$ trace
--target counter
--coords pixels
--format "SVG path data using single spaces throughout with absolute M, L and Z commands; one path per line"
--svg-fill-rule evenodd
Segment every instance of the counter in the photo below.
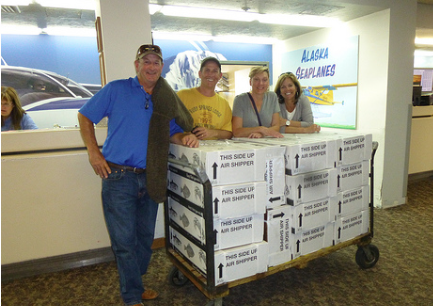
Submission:
M 78 254 L 94 250 L 109 249 L 110 243 L 103 216 L 101 198 L 101 180 L 93 171 L 78 128 L 68 129 L 42 129 L 31 131 L 13 131 L 1 133 L 1 144 L 2 158 L 1 162 L 2 216 L 2 265 L 25 262 L 69 254 Z M 107 128 L 97 128 L 94 132 L 101 147 L 106 138 Z M 164 236 L 162 211 L 158 216 L 160 225 L 155 234 L 157 239 Z
M 432 156 L 433 150 L 433 105 L 426 106 L 413 106 L 412 117 L 411 137 L 410 150 L 408 174 L 412 174 L 433 171 L 433 160 Z

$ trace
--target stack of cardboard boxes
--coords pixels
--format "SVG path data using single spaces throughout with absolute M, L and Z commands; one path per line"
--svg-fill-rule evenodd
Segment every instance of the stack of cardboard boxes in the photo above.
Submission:
M 280 148 L 276 146 L 267 146 L 229 141 L 202 141 L 198 150 L 176 145 L 171 145 L 170 150 L 171 157 L 198 167 L 204 170 L 211 184 L 211 200 L 205 204 L 202 181 L 191 168 L 170 164 L 168 174 L 168 213 L 171 221 L 169 237 L 173 248 L 192 263 L 201 273 L 206 274 L 206 255 L 204 251 L 207 235 L 211 235 L 214 247 L 215 275 L 215 284 L 217 285 L 267 271 L 268 245 L 263 239 L 264 231 L 263 226 L 267 200 L 267 190 L 274 188 L 266 183 L 265 178 L 267 160 L 272 159 L 272 155 L 276 149 L 279 160 L 271 163 L 280 163 L 280 167 L 284 165 Z M 213 233 L 204 233 L 205 226 L 204 209 L 205 205 L 212 205 L 213 219 Z M 283 202 L 283 188 L 279 196 Z
M 369 229 L 369 161 L 372 150 L 372 139 L 371 134 L 366 135 L 344 136 L 329 132 L 322 132 L 318 134 L 296 135 L 287 133 L 284 138 L 269 138 L 249 140 L 272 145 L 277 144 L 285 148 L 286 185 L 285 190 L 286 204 L 279 207 L 268 208 L 266 218 L 266 240 L 269 244 L 269 266 L 274 266 L 287 262 L 296 258 L 356 237 L 361 234 L 367 233 Z
M 331 204 L 330 197 L 337 196 L 337 187 L 335 163 L 335 140 L 329 139 L 304 138 L 297 135 L 285 135 L 285 138 L 269 138 L 249 140 L 270 145 L 278 145 L 284 148 L 285 170 L 285 201 L 282 205 L 275 207 L 268 207 L 265 218 L 266 234 L 265 238 L 269 245 L 269 253 L 268 266 L 275 266 L 289 261 L 295 258 L 332 245 L 333 239 L 333 226 L 331 212 Z
M 215 252 L 215 284 L 218 285 L 267 271 L 268 267 L 285 263 L 298 257 L 355 237 L 368 231 L 369 219 L 368 205 L 369 201 L 369 160 L 371 153 L 371 135 L 362 135 L 343 137 L 329 132 L 309 135 L 285 135 L 285 138 L 241 139 L 222 141 L 202 141 L 198 150 L 172 144 L 170 148 L 171 157 L 185 162 L 197 167 L 205 172 L 212 186 L 210 201 L 204 201 L 202 181 L 191 168 L 170 164 L 168 174 L 168 214 L 170 218 L 169 235 L 172 247 L 206 276 L 206 254 L 203 249 L 211 234 Z M 205 233 L 204 205 L 212 205 L 214 233 Z
M 331 204 L 333 208 L 333 216 L 335 216 L 334 233 L 334 244 L 346 241 L 369 231 L 370 215 L 369 208 L 369 204 L 372 200 L 370 196 L 369 175 L 370 177 L 370 161 L 372 153 L 372 134 L 364 134 L 353 136 L 345 136 L 330 132 L 324 132 L 324 133 L 309 135 L 305 138 L 310 138 L 335 139 L 336 157 L 335 162 L 337 173 L 337 196 L 331 198 Z

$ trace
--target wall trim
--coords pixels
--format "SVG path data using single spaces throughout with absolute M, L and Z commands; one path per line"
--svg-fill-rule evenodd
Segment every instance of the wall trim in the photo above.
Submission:
M 93 265 L 101 263 L 115 261 L 114 256 L 110 247 L 106 247 L 104 248 L 96 249 L 62 255 L 44 258 L 9 264 L 1 265 L 1 282 L 5 282 L 17 279 L 34 276 L 42 274 L 56 272 Z M 159 238 L 154 240 L 152 247 L 152 249 L 157 249 L 165 246 L 165 238 Z
M 427 171 L 425 172 L 416 173 L 410 174 L 409 173 L 408 180 L 409 183 L 417 181 L 426 179 L 430 179 L 433 178 L 433 171 Z

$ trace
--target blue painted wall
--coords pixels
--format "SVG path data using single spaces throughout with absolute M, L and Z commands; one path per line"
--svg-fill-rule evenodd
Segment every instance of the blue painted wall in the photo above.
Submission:
M 8 65 L 13 66 L 18 66 L 41 69 L 51 71 L 66 76 L 79 83 L 100 84 L 99 59 L 96 40 L 96 37 L 71 37 L 40 35 L 9 35 L 3 34 L 1 37 L 1 56 Z
M 96 37 L 70 37 L 42 35 L 17 35 L 1 34 L 1 56 L 8 65 L 42 69 L 55 72 L 68 77 L 80 83 L 100 84 L 99 64 Z M 197 51 L 206 50 L 216 53 L 221 53 L 227 60 L 240 61 L 261 61 L 268 62 L 272 73 L 272 45 L 237 43 L 230 43 L 207 41 L 209 42 L 197 42 L 165 40 L 154 39 L 154 43 L 158 45 L 162 48 L 164 59 L 176 56 L 179 53 L 189 50 Z

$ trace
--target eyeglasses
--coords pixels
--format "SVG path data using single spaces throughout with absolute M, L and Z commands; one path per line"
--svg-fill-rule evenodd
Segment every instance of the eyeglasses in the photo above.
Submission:
M 2 102 L 1 104 L 2 108 L 4 106 L 5 107 L 9 107 L 13 105 L 12 103 L 8 102 Z
M 139 59 L 140 55 L 147 52 L 153 52 L 157 54 L 162 58 L 162 55 L 160 47 L 156 45 L 141 45 L 138 50 L 137 52 L 136 59 Z

